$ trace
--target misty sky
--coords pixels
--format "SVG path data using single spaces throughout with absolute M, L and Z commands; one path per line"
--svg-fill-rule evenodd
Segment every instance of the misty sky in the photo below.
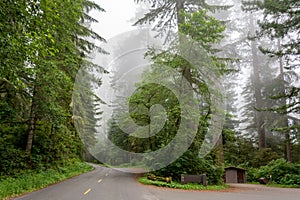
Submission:
M 94 1 L 100 5 L 100 6 L 106 10 L 107 11 L 103 13 L 96 12 L 94 11 L 90 14 L 100 22 L 98 23 L 93 23 L 92 25 L 92 29 L 103 37 L 107 40 L 123 32 L 124 32 L 135 29 L 132 26 L 132 22 L 128 22 L 135 16 L 135 11 L 136 5 L 133 0 L 96 0 Z

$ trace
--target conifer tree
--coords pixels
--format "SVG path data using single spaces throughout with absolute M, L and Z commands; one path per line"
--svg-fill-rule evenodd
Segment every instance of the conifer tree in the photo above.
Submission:
M 273 96 L 281 101 L 281 105 L 271 108 L 274 112 L 281 113 L 285 120 L 285 122 L 281 128 L 284 132 L 285 136 L 286 150 L 286 156 L 287 160 L 291 161 L 291 147 L 290 130 L 294 128 L 289 125 L 288 115 L 298 114 L 299 110 L 299 86 L 292 83 L 295 79 L 291 79 L 287 80 L 287 75 L 293 73 L 297 76 L 297 72 L 299 57 L 299 13 L 300 1 L 288 1 L 266 0 L 264 1 L 245 1 L 245 4 L 251 9 L 262 10 L 264 19 L 258 22 L 260 29 L 257 33 L 257 37 L 270 39 L 274 43 L 276 44 L 271 47 L 261 46 L 260 48 L 263 53 L 272 57 L 277 57 L 278 59 L 280 70 L 281 90 L 277 95 Z

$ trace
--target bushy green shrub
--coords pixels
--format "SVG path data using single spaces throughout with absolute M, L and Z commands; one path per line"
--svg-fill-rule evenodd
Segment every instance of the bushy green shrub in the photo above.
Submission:
M 203 186 L 202 184 L 194 183 L 188 183 L 183 185 L 179 182 L 173 181 L 171 183 L 167 183 L 164 181 L 155 181 L 147 179 L 147 177 L 141 177 L 138 179 L 140 183 L 147 185 L 153 185 L 161 187 L 173 188 L 189 190 L 223 190 L 228 188 L 228 185 L 222 184 L 224 185 L 213 185 Z
M 276 152 L 269 148 L 264 148 L 266 149 L 257 150 L 259 151 L 255 152 L 253 159 L 251 161 L 251 165 L 255 167 L 259 167 L 264 166 L 273 161 L 281 158 L 281 156 L 276 153 Z
M 1 145 L 0 146 L 0 176 L 7 175 L 13 175 L 18 173 L 23 170 L 30 168 L 29 163 L 28 165 L 29 155 L 25 153 L 26 152 L 22 150 L 17 148 L 9 142 L 9 140 L 8 136 L 3 136 L 0 140 Z
M 300 174 L 287 174 L 282 178 L 280 180 L 280 184 L 289 185 L 296 185 L 300 186 Z
M 18 175 L 19 176 L 11 177 L 0 178 L 0 199 L 6 199 L 7 197 L 11 197 L 28 192 L 38 189 L 42 188 L 50 184 L 56 183 L 70 177 L 89 171 L 93 170 L 93 167 L 82 162 L 78 161 L 73 161 L 75 162 L 70 162 L 63 167 L 59 167 L 38 172 L 33 170 L 23 171 L 23 173 Z
M 256 170 L 249 170 L 248 173 L 248 178 L 253 181 L 254 181 L 261 177 L 265 177 L 266 178 L 273 183 L 287 185 L 299 185 L 300 187 L 300 165 L 288 162 L 284 159 L 278 159 L 271 161 L 268 165 L 264 166 L 263 166 Z M 270 178 L 270 174 L 271 176 L 273 178 Z
M 198 158 L 200 157 L 193 155 L 192 151 L 187 151 L 179 158 L 174 162 L 168 166 L 161 169 L 155 172 L 154 173 L 159 176 L 170 177 L 174 180 L 175 180 L 179 181 L 180 179 L 181 174 L 206 174 L 207 176 L 207 180 L 208 184 L 223 184 L 222 177 L 224 173 L 224 168 L 216 165 L 214 160 L 212 157 L 208 156 L 204 158 Z
M 250 183 L 257 182 L 257 174 L 256 176 L 258 169 L 252 168 L 248 168 L 246 172 L 246 174 L 247 182 Z

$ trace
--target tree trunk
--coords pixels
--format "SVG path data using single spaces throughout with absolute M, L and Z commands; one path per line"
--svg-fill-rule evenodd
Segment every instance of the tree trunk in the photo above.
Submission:
M 287 161 L 291 162 L 292 158 L 291 160 L 291 148 L 290 135 L 288 130 L 286 130 L 285 135 L 286 150 L 286 157 Z
M 254 87 L 255 91 L 254 90 L 255 105 L 256 125 L 258 134 L 259 142 L 259 149 L 263 149 L 266 148 L 266 141 L 264 125 L 264 117 L 263 112 L 258 109 L 262 109 L 263 105 L 262 94 L 262 90 L 260 78 L 260 73 L 258 56 L 258 52 L 257 45 L 255 40 L 251 40 L 252 59 L 253 71 L 252 79 L 252 83 Z M 255 30 L 254 23 L 252 14 L 250 14 L 250 34 L 254 36 Z
M 178 33 L 179 45 L 180 47 L 183 43 L 184 45 L 184 39 L 181 34 L 179 30 L 180 24 L 183 24 L 185 21 L 184 17 L 181 17 L 180 13 L 184 11 L 184 4 L 185 0 L 176 0 L 176 11 L 177 25 Z M 181 71 L 182 78 L 186 80 L 191 87 L 192 85 L 192 78 L 191 69 L 189 65 L 184 65 L 186 66 L 179 66 Z M 181 98 L 186 99 L 184 98 L 188 97 L 192 96 L 193 91 L 190 91 L 190 87 L 186 86 L 183 81 L 182 85 L 181 86 L 181 93 L 180 91 Z M 190 136 L 188 132 L 193 131 L 194 131 L 194 124 L 189 124 L 190 130 L 187 130 L 186 137 L 186 144 L 190 144 Z M 197 140 L 197 138 L 194 138 L 194 140 Z M 181 49 L 178 50 L 181 51 Z M 190 102 L 185 102 L 188 103 Z
M 184 11 L 184 4 L 185 0 L 176 0 L 176 14 L 177 20 L 178 32 L 179 30 L 179 25 L 183 23 L 184 21 L 184 19 L 180 16 L 180 12 L 183 11 Z
M 285 137 L 286 155 L 286 157 L 287 161 L 291 161 L 291 146 L 290 135 L 289 130 L 285 130 L 285 134 L 284 132 Z M 279 59 L 280 74 L 281 88 L 281 94 L 285 95 L 285 82 L 284 78 L 283 61 L 281 56 Z M 288 127 L 288 118 L 287 114 L 284 113 L 283 120 L 283 125 L 284 127 Z M 281 106 L 285 106 L 287 102 L 287 100 L 285 96 L 282 98 L 281 105 Z M 281 43 L 280 45 L 280 40 L 278 40 L 278 47 L 280 50 Z
M 179 42 L 182 43 L 182 38 L 180 34 L 179 29 L 180 24 L 184 23 L 184 18 L 180 16 L 180 12 L 184 11 L 184 0 L 177 0 L 176 3 L 176 12 L 177 22 L 177 26 L 179 35 Z M 192 77 L 191 70 L 190 66 L 181 66 L 183 67 L 182 74 L 184 78 L 188 81 L 191 86 L 192 84 Z
M 224 166 L 224 158 L 223 143 L 223 137 L 221 133 L 220 136 L 216 145 L 217 153 L 216 158 L 217 156 L 217 164 L 220 166 Z
M 34 88 L 32 100 L 30 114 L 29 121 L 28 138 L 27 136 L 26 152 L 28 152 L 30 155 L 31 151 L 33 142 L 34 133 L 36 122 L 36 98 L 37 90 L 35 85 Z

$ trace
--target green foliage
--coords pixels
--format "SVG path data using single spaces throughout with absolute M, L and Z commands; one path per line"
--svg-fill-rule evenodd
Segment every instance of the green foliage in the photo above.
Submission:
M 144 184 L 147 185 L 154 185 L 160 187 L 174 188 L 178 189 L 193 190 L 223 190 L 228 188 L 228 186 L 226 185 L 213 185 L 204 186 L 200 184 L 192 183 L 188 183 L 183 185 L 178 182 L 174 181 L 170 182 L 172 183 L 168 183 L 161 181 L 153 181 L 146 178 L 148 177 L 140 177 L 139 180 L 139 182 Z
M 5 199 L 9 197 L 13 197 L 21 194 L 42 188 L 48 185 L 56 183 L 63 180 L 80 174 L 85 172 L 92 171 L 93 167 L 84 163 L 76 161 L 77 162 L 70 162 L 63 166 L 58 167 L 45 170 L 37 172 L 38 171 L 25 171 L 20 175 L 16 177 L 9 177 L 0 179 L 0 199 Z
M 208 184 L 212 185 L 215 184 L 221 184 L 222 182 L 222 177 L 224 173 L 224 169 L 222 167 L 216 166 L 216 164 L 214 160 L 211 156 L 207 156 L 204 160 L 204 158 L 200 158 L 196 155 L 192 155 L 196 153 L 193 153 L 191 150 L 186 151 L 183 155 L 170 165 L 155 172 L 153 173 L 159 176 L 170 177 L 172 177 L 172 180 L 176 180 L 179 181 L 180 179 L 181 174 L 206 174 L 207 176 L 207 180 Z
M 87 24 L 98 21 L 87 14 L 92 9 L 103 11 L 101 7 L 95 3 L 87 0 L 71 1 L 64 1 L 60 0 L 46 1 L 29 0 L 21 1 L 14 0 L 10 1 L 5 0 L 0 2 L 0 111 L 0 175 L 15 175 L 20 173 L 24 170 L 40 170 L 62 164 L 70 159 L 79 158 L 82 151 L 82 144 L 75 130 L 72 118 L 71 101 L 75 77 L 79 68 L 95 66 L 87 60 L 87 55 L 94 50 L 104 53 L 102 49 L 86 38 L 104 41 L 104 39 L 90 29 Z
M 263 177 L 264 177 L 271 181 L 272 184 L 291 185 L 296 185 L 300 188 L 299 179 L 300 169 L 300 165 L 288 162 L 284 159 L 278 159 L 272 161 L 267 165 L 263 166 L 258 169 L 253 169 L 248 172 L 249 176 L 248 174 L 249 181 L 257 181 L 258 178 Z M 270 174 L 272 177 L 272 179 L 270 179 Z
M 209 51 L 212 51 L 211 46 L 215 43 L 219 43 L 223 36 L 224 38 L 223 33 L 226 27 L 220 24 L 222 23 L 213 17 L 207 15 L 207 11 L 205 10 L 200 10 L 192 13 L 187 13 L 181 12 L 180 14 L 183 19 L 184 17 L 184 23 L 180 24 L 179 25 L 179 32 L 189 36 L 191 36 L 192 39 L 196 41 L 200 41 L 200 45 L 205 49 Z
M 20 173 L 22 170 L 30 168 L 29 167 L 29 162 L 30 156 L 23 151 L 24 150 L 18 149 L 16 148 L 5 140 L 5 138 L 1 138 L 0 140 L 1 144 L 0 151 L 0 158 L 1 156 L 0 163 L 0 176 L 7 175 L 12 175 Z
M 249 139 L 239 136 L 235 136 L 236 132 L 232 130 L 223 130 L 223 143 L 225 163 L 226 166 L 239 166 L 243 168 L 253 168 L 251 167 L 257 168 L 266 165 L 270 162 L 277 159 L 284 157 L 279 151 L 274 151 L 274 148 L 266 148 L 259 150 L 254 144 L 253 140 Z
M 258 183 L 257 176 L 256 174 L 258 169 L 254 168 L 249 168 L 251 167 L 247 168 L 246 174 L 246 178 L 248 183 Z
M 176 135 L 176 131 L 178 128 L 178 121 L 176 121 L 180 116 L 180 108 L 179 103 L 175 95 L 171 91 L 164 87 L 157 84 L 148 84 L 138 88 L 135 92 L 129 99 L 129 109 L 131 118 L 133 119 L 135 123 L 141 126 L 150 124 L 150 120 L 156 120 L 154 119 L 150 119 L 149 113 L 152 105 L 159 104 L 165 108 L 167 117 L 168 119 L 161 130 L 157 134 L 155 130 L 157 126 L 151 126 L 152 130 L 150 129 L 148 133 L 149 135 L 154 132 L 156 133 L 155 135 L 150 137 L 144 138 L 137 138 L 130 136 L 122 131 L 117 125 L 114 121 L 112 121 L 111 128 L 109 136 L 115 144 L 124 149 L 136 152 L 145 152 L 150 150 L 153 151 L 167 145 L 172 139 Z M 119 113 L 115 118 L 122 118 L 123 113 Z M 121 126 L 127 126 L 127 121 L 125 121 Z M 160 118 L 159 113 L 155 113 L 157 114 L 156 118 Z
M 281 158 L 283 156 L 278 155 L 278 153 L 273 151 L 273 150 L 269 148 L 265 148 L 265 149 L 258 150 L 255 154 L 253 159 L 252 166 L 257 167 L 261 166 L 266 165 L 274 160 Z
M 252 161 L 255 161 L 254 158 L 256 151 L 257 153 L 257 148 L 255 148 L 252 141 L 248 139 L 238 136 L 232 137 L 227 134 L 237 134 L 236 132 L 227 130 L 223 131 L 224 139 L 224 153 L 225 165 L 230 166 L 238 166 L 242 164 L 246 165 L 246 163 L 251 166 L 252 166 Z
M 1 145 L 0 150 L 0 176 L 11 175 L 16 175 L 20 173 L 24 170 L 32 170 L 34 169 L 39 170 L 53 166 L 62 164 L 66 160 L 78 158 L 80 154 L 81 144 L 80 140 L 75 132 L 71 132 L 70 130 L 63 126 L 54 132 L 48 129 L 52 129 L 52 127 L 46 123 L 42 123 L 39 127 L 41 129 L 37 131 L 33 140 L 38 141 L 34 145 L 32 153 L 30 154 L 24 150 L 25 143 L 27 135 L 26 133 L 27 127 L 23 125 L 21 126 L 9 127 L 3 134 L 0 138 Z
M 280 50 L 274 50 L 270 49 L 262 48 L 263 52 L 273 55 L 276 55 L 280 57 L 286 55 L 299 55 L 299 39 L 298 37 L 293 38 L 294 33 L 296 34 L 299 30 L 299 6 L 300 2 L 291 0 L 284 1 L 272 0 L 264 0 L 266 1 L 256 3 L 257 7 L 263 11 L 264 16 L 264 20 L 258 23 L 262 29 L 258 33 L 259 36 L 267 36 L 271 38 L 271 39 L 284 38 L 292 37 L 293 39 L 290 39 L 286 42 L 284 42 Z
M 281 178 L 279 182 L 281 183 L 279 184 L 288 185 L 294 185 L 300 187 L 300 175 L 298 174 L 287 174 L 282 178 Z
M 137 21 L 134 25 L 150 23 L 154 24 L 155 28 L 159 33 L 161 35 L 167 36 L 167 40 L 171 33 L 174 29 L 178 28 L 178 22 L 180 23 L 184 21 L 179 15 L 179 10 L 184 10 L 192 13 L 196 10 L 205 10 L 209 11 L 214 12 L 218 10 L 227 10 L 232 6 L 214 5 L 210 5 L 205 1 L 191 1 L 193 2 L 187 0 L 177 1 L 170 2 L 169 0 L 135 0 L 136 3 L 147 3 L 151 4 L 151 9 L 141 18 Z
M 213 8 L 204 2 L 199 2 L 177 1 L 172 2 L 163 0 L 157 1 L 136 1 L 137 3 L 142 2 L 148 2 L 152 4 L 152 9 L 136 22 L 136 24 L 150 23 L 154 23 L 155 29 L 162 35 L 166 37 L 166 41 L 172 40 L 174 46 L 170 47 L 166 51 L 158 52 L 154 49 L 150 49 L 146 54 L 154 63 L 149 71 L 144 72 L 144 79 L 151 78 L 155 80 L 163 73 L 161 66 L 167 66 L 175 70 L 180 76 L 170 77 L 176 86 L 180 86 L 184 77 L 192 87 L 193 91 L 186 90 L 185 88 L 180 88 L 182 98 L 194 96 L 202 96 L 197 104 L 208 105 L 192 111 L 202 114 L 197 122 L 200 126 L 196 136 L 190 148 L 179 158 L 174 163 L 154 173 L 159 175 L 168 176 L 172 176 L 175 180 L 179 180 L 180 174 L 192 174 L 207 173 L 209 184 L 216 184 L 220 183 L 223 172 L 222 168 L 216 167 L 215 155 L 202 159 L 199 158 L 199 152 L 209 121 L 211 104 L 211 95 L 209 91 L 210 83 L 204 81 L 206 73 L 202 67 L 204 66 L 207 71 L 211 70 L 218 77 L 226 71 L 224 63 L 221 59 L 214 55 L 215 51 L 211 47 L 222 39 L 222 33 L 225 28 L 218 20 L 208 16 L 207 10 L 213 10 Z M 155 136 L 144 139 L 138 139 L 126 136 L 121 129 L 117 127 L 116 119 L 122 117 L 122 108 L 115 110 L 115 115 L 111 122 L 109 138 L 117 145 L 124 149 L 135 152 L 142 152 L 153 151 L 163 147 L 169 143 L 176 135 L 181 121 L 181 108 L 176 97 L 166 88 L 156 86 L 152 84 L 145 87 L 138 88 L 136 93 L 128 100 L 130 107 L 130 115 L 137 125 L 148 125 L 150 122 L 149 112 L 152 105 L 159 104 L 164 108 L 168 119 L 161 130 Z M 180 56 L 180 52 L 182 48 L 186 48 L 190 54 L 199 53 L 194 51 L 200 50 L 202 54 L 194 58 L 196 63 L 190 63 Z M 193 46 L 184 44 L 191 41 L 183 41 L 180 35 L 178 35 L 178 41 L 173 40 L 170 36 L 174 30 L 186 36 L 187 40 L 193 40 Z M 159 168 L 160 162 L 155 163 L 150 157 L 148 160 L 147 166 Z M 133 158 L 119 158 L 124 160 L 128 160 Z M 193 130 L 184 130 L 188 133 Z
M 265 95 L 270 99 L 272 99 L 269 104 L 265 106 L 270 111 L 272 111 L 274 117 L 277 115 L 277 119 L 268 119 L 271 122 L 277 121 L 268 128 L 273 131 L 277 131 L 285 134 L 286 152 L 286 158 L 290 161 L 292 161 L 294 155 L 291 155 L 291 148 L 293 141 L 291 138 L 296 131 L 299 117 L 294 118 L 293 115 L 297 115 L 299 112 L 299 85 L 292 83 L 297 81 L 299 78 L 297 70 L 295 70 L 298 66 L 296 61 L 299 56 L 299 37 L 297 37 L 299 30 L 299 1 L 286 0 L 288 1 L 268 0 L 263 1 L 257 0 L 245 0 L 243 2 L 245 10 L 252 11 L 257 10 L 262 13 L 261 19 L 258 22 L 259 29 L 256 32 L 254 37 L 263 41 L 259 46 L 260 52 L 271 57 L 279 58 L 280 76 L 273 79 L 271 83 L 272 87 L 271 92 L 268 92 L 269 96 Z

